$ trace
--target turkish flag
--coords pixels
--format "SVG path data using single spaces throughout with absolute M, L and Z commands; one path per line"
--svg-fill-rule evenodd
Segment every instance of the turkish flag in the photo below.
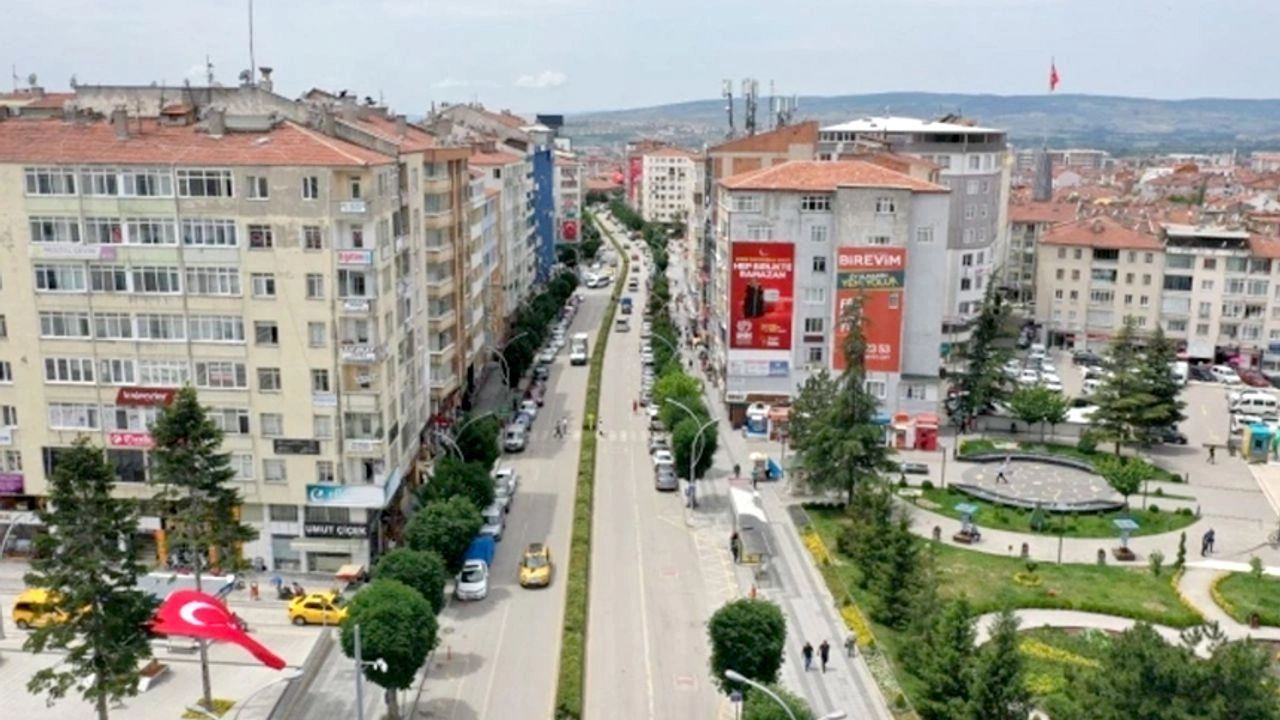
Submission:
M 1051 68 L 1049 78 L 1049 88 L 1050 92 L 1054 92 L 1060 81 L 1060 77 L 1056 67 L 1056 61 L 1051 61 Z
M 264 665 L 278 670 L 286 667 L 286 662 L 249 636 L 241 627 L 239 622 L 220 600 L 212 596 L 192 590 L 178 590 L 169 595 L 159 608 L 152 622 L 152 630 L 160 634 L 192 637 L 221 642 L 228 642 L 236 644 L 247 650 Z

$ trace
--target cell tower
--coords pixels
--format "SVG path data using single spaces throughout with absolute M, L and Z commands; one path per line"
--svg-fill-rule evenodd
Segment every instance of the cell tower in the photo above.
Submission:
M 748 136 L 754 135 L 756 131 L 757 107 L 759 84 L 757 80 L 750 78 L 742 80 L 742 93 L 744 97 L 745 105 L 745 115 L 744 126 Z
M 725 109 L 727 113 L 729 129 L 726 137 L 731 140 L 736 132 L 734 117 L 733 90 L 733 84 L 732 80 L 727 79 L 723 81 L 722 90 L 722 97 L 726 100 L 726 105 Z

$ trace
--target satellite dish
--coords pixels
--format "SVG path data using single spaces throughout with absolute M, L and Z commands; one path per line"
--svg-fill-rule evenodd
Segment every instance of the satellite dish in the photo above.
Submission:
M 246 69 L 247 70 L 242 70 L 239 74 L 239 80 L 243 83 L 248 83 L 251 79 L 251 75 L 250 71 Z
M 30 73 L 27 77 L 28 84 L 33 87 L 37 86 L 38 82 L 37 75 L 34 73 Z

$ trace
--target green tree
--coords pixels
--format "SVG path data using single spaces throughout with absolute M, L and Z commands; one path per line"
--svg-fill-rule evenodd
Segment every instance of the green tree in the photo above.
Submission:
M 711 647 L 710 665 L 713 681 L 725 692 L 745 689 L 725 678 L 725 671 L 731 669 L 750 679 L 766 684 L 776 683 L 783 660 L 783 652 L 786 639 L 786 623 L 782 611 L 777 605 L 762 599 L 737 599 L 722 605 L 712 616 L 708 623 L 708 635 Z
M 775 684 L 765 686 L 786 705 L 786 710 L 773 699 L 753 688 L 744 699 L 741 720 L 814 720 L 815 714 L 806 700 Z
M 978 652 L 973 675 L 968 716 L 970 720 L 1027 720 L 1031 709 L 1031 699 L 1025 687 L 1025 665 L 1018 643 L 1019 620 L 1011 609 L 1005 608 L 992 623 L 989 640 Z
M 486 466 L 476 462 L 464 462 L 452 457 L 445 456 L 437 460 L 432 475 L 419 491 L 419 499 L 424 503 L 460 496 L 469 499 L 475 508 L 486 508 L 494 502 L 495 496 L 494 483 Z
M 455 439 L 455 443 L 466 461 L 479 464 L 486 468 L 491 468 L 501 454 L 499 439 L 501 432 L 501 422 L 495 417 L 491 415 L 471 419 L 464 422 Z
M 702 479 L 713 464 L 715 454 L 718 448 L 718 437 L 716 424 L 704 428 L 699 436 L 699 430 L 705 420 L 700 422 L 686 415 L 683 419 L 679 419 L 672 429 L 672 447 L 677 475 L 687 475 L 691 459 L 696 459 L 694 466 L 695 479 Z
M 1117 493 L 1122 495 L 1127 506 L 1130 496 L 1136 493 L 1141 487 L 1142 483 L 1150 479 L 1150 466 L 1143 461 L 1122 456 L 1102 456 L 1096 466 L 1099 473 Z
M 446 603 L 445 590 L 449 574 L 442 557 L 435 552 L 414 550 L 406 547 L 391 549 L 381 557 L 375 567 L 371 577 L 375 579 L 389 579 L 401 582 L 417 591 L 427 600 L 435 614 L 440 613 Z
M 1107 362 L 1109 373 L 1092 396 L 1097 408 L 1091 419 L 1091 423 L 1103 437 L 1114 444 L 1115 454 L 1119 455 L 1122 447 L 1140 442 L 1145 436 L 1145 414 L 1158 401 L 1151 393 L 1150 383 L 1141 371 L 1142 353 L 1138 345 L 1140 340 L 1136 322 L 1133 317 L 1126 317 L 1123 325 L 1111 343 Z
M 360 659 L 365 663 L 363 671 L 366 678 L 384 689 L 388 718 L 395 720 L 400 717 L 396 694 L 413 686 L 418 671 L 425 663 L 430 652 L 436 646 L 438 627 L 436 617 L 428 601 L 408 585 L 393 579 L 376 579 L 352 598 L 347 621 L 342 625 L 340 639 L 344 655 L 354 658 L 356 654 L 356 633 L 358 627 L 360 638 Z
M 947 603 L 941 615 L 936 618 L 922 642 L 923 647 L 914 674 L 921 680 L 922 690 L 915 706 L 923 720 L 951 720 L 964 717 L 973 684 L 973 671 L 976 658 L 976 631 L 972 607 L 963 595 L 957 599 Z
M 844 491 L 846 499 L 851 498 L 856 484 L 860 479 L 872 479 L 895 468 L 891 458 L 893 451 L 886 439 L 884 426 L 876 422 L 880 404 L 866 389 L 866 348 L 861 302 L 856 300 L 847 306 L 842 322 L 849 328 L 843 347 L 846 368 L 834 382 L 823 378 L 824 372 L 819 370 L 817 380 L 809 379 L 802 385 L 796 401 L 797 414 L 807 414 L 807 418 L 798 426 L 792 426 L 791 444 L 799 457 L 810 486 L 819 491 L 836 489 Z M 814 392 L 832 391 L 831 395 L 815 397 Z
M 137 694 L 140 663 L 152 655 L 147 627 L 155 607 L 149 596 L 137 589 L 137 579 L 143 572 L 134 538 L 137 527 L 137 506 L 131 501 L 112 498 L 115 473 L 100 450 L 81 437 L 71 448 L 61 453 L 49 479 L 48 503 L 38 515 L 48 531 L 36 536 L 36 553 L 25 583 L 48 591 L 53 610 L 67 619 L 36 628 L 24 641 L 23 649 L 32 653 L 63 652 L 58 662 L 38 671 L 26 685 L 31 693 L 46 693 L 50 702 L 62 698 L 83 681 L 81 696 L 95 706 L 99 720 L 107 720 L 110 702 Z
M 483 525 L 483 518 L 479 509 L 466 497 L 454 496 L 449 498 L 428 503 L 410 520 L 405 530 L 406 543 L 412 549 L 425 552 L 436 552 L 444 561 L 447 569 L 452 573 L 460 572 L 464 553 Z
M 1198 707 L 1193 679 L 1195 658 L 1188 648 L 1169 644 L 1147 623 L 1138 623 L 1134 627 L 1111 638 L 1101 659 L 1102 667 L 1093 672 L 1084 673 L 1073 685 L 1072 702 L 1053 708 L 1055 720 L 1129 720 L 1133 718 L 1180 720 L 1205 717 Z
M 893 511 L 892 520 L 883 534 L 874 541 L 882 545 L 873 557 L 873 563 L 867 567 L 868 585 L 873 597 L 870 610 L 873 619 L 894 629 L 905 629 L 915 617 L 915 601 L 924 580 L 923 542 L 911 531 L 912 517 L 906 508 L 898 508 Z M 887 484 L 882 479 L 877 484 Z
M 1042 442 L 1045 437 L 1046 426 L 1054 426 L 1065 421 L 1070 405 L 1069 401 L 1060 393 L 1039 385 L 1021 387 L 1014 391 L 1008 400 L 1009 409 L 1018 419 L 1029 425 L 1039 424 Z
M 862 482 L 855 485 L 852 500 L 845 506 L 851 520 L 838 539 L 838 546 L 842 553 L 853 558 L 862 572 L 857 575 L 859 586 L 864 589 L 870 589 L 873 580 L 885 571 L 881 569 L 889 564 L 889 545 L 881 540 L 894 530 L 895 506 L 892 491 L 887 482 Z
M 956 376 L 955 386 L 959 389 L 955 415 L 962 421 L 975 417 L 985 412 L 990 404 L 1004 401 L 1009 395 L 1007 377 L 1002 366 L 1010 356 L 1009 348 L 1000 346 L 1009 312 L 1008 307 L 996 287 L 996 283 L 992 282 L 987 285 L 986 293 L 963 355 L 964 367 Z
M 1198 675 L 1198 693 L 1202 701 L 1203 716 L 1211 720 L 1232 720 L 1243 718 L 1262 720 L 1280 720 L 1280 705 L 1276 701 L 1280 688 L 1268 652 L 1264 646 L 1251 641 L 1222 642 L 1214 646 L 1209 661 L 1196 661 L 1205 667 Z
M 229 454 L 222 449 L 223 433 L 200 404 L 196 390 L 188 385 L 179 390 L 171 404 L 161 409 L 150 431 L 154 446 L 150 453 L 151 481 L 159 489 L 154 499 L 165 514 L 173 545 L 189 549 L 194 565 L 192 569 L 196 590 L 202 590 L 202 572 L 207 559 L 226 569 L 237 569 L 244 564 L 240 554 L 242 544 L 257 538 L 257 531 L 240 521 L 239 512 L 243 501 L 239 491 L 232 484 L 236 476 Z M 204 705 L 213 707 L 206 642 L 200 641 L 199 647 Z
M 659 409 L 659 417 L 667 427 L 673 427 L 683 418 L 688 418 L 690 414 L 676 404 L 684 405 L 697 414 L 705 418 L 710 417 L 702 398 L 702 382 L 682 372 L 673 371 L 660 376 L 654 383 L 651 395 L 653 401 Z M 655 356 L 661 343 L 655 343 Z
M 1182 384 L 1172 373 L 1172 368 L 1177 359 L 1177 344 L 1165 335 L 1162 327 L 1158 326 L 1146 345 L 1138 370 L 1140 378 L 1144 385 L 1145 394 L 1151 397 L 1153 402 L 1134 418 L 1136 440 L 1144 445 L 1158 441 L 1161 429 L 1175 427 L 1186 418 L 1185 412 L 1186 402 L 1181 398 Z

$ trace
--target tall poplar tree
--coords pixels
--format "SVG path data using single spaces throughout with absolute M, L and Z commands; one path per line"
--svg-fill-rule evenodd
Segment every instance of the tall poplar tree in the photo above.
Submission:
M 32 693 L 46 692 L 50 700 L 61 698 L 78 685 L 84 698 L 95 705 L 98 720 L 107 720 L 110 702 L 137 694 L 141 662 L 152 656 L 147 627 L 155 608 L 151 597 L 136 587 L 143 571 L 134 537 L 137 527 L 137 506 L 132 501 L 113 498 L 114 473 L 101 450 L 82 438 L 60 455 L 49 480 L 48 504 L 39 515 L 48 531 L 37 536 L 31 572 L 24 578 L 29 586 L 46 590 L 56 620 L 35 629 L 24 643 L 23 649 L 37 654 L 53 650 L 65 653 L 60 662 L 38 671 L 27 684 Z

